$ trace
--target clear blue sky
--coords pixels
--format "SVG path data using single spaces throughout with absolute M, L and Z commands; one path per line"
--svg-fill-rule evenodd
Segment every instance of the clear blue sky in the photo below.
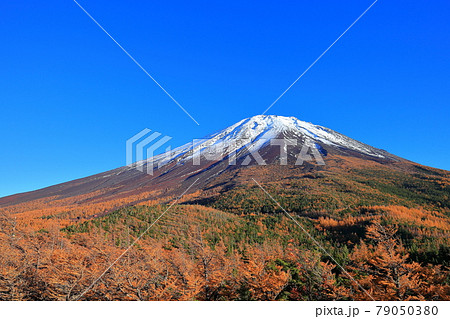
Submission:
M 200 127 L 191 121 L 71 0 L 39 1 L 0 1 L 0 30 L 2 46 L 0 53 L 0 158 L 0 196 L 31 190 L 116 168 L 125 164 L 125 141 L 145 127 L 173 137 L 172 145 L 177 146 L 225 127 L 245 118 L 261 113 L 370 5 L 371 1 L 143 1 L 106 1 L 78 0 L 86 9 L 199 121 Z M 421 164 L 450 170 L 450 89 L 450 2 L 421 0 L 379 1 L 271 110 L 268 114 L 291 116 L 328 127 L 359 140 Z

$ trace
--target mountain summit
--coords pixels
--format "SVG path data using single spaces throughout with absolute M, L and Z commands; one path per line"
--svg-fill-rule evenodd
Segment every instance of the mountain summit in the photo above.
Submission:
M 306 146 L 312 149 L 317 149 L 324 157 L 329 153 L 355 156 L 383 160 L 397 160 L 397 157 L 384 151 L 365 144 L 325 127 L 302 121 L 294 117 L 287 117 L 272 115 L 258 115 L 240 121 L 218 132 L 184 145 L 173 150 L 136 163 L 132 168 L 138 168 L 142 171 L 153 171 L 153 169 L 160 169 L 171 164 L 183 165 L 190 161 L 204 162 L 208 159 L 216 162 L 228 157 L 244 159 L 250 154 L 264 153 L 266 158 L 261 157 L 265 162 L 274 163 L 279 158 L 280 146 L 284 147 L 288 157 L 293 158 L 301 152 L 301 147 Z M 274 140 L 279 140 L 279 143 L 270 143 Z
M 325 127 L 302 121 L 294 117 L 287 117 L 272 115 L 259 115 L 245 119 L 209 137 L 207 145 L 221 143 L 227 146 L 227 141 L 239 139 L 250 139 L 253 147 L 262 147 L 269 140 L 277 138 L 297 138 L 308 144 L 314 144 L 318 143 L 357 151 L 367 155 L 378 157 L 385 157 L 387 153 L 349 138 L 339 133 Z

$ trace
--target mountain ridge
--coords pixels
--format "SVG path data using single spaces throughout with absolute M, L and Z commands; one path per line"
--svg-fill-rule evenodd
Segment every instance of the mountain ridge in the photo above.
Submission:
M 30 206 L 37 208 L 42 206 L 42 201 L 46 202 L 49 207 L 58 202 L 71 205 L 76 210 L 82 210 L 77 204 L 99 203 L 103 202 L 120 203 L 108 205 L 107 211 L 124 205 L 167 197 L 177 197 L 196 180 L 190 192 L 209 190 L 219 192 L 244 184 L 249 183 L 248 174 L 253 174 L 262 181 L 269 180 L 271 175 L 283 178 L 324 171 L 333 171 L 339 174 L 344 174 L 344 170 L 352 169 L 356 166 L 379 167 L 386 170 L 398 171 L 408 174 L 415 171 L 415 164 L 387 152 L 355 140 L 330 129 L 294 118 L 271 115 L 258 115 L 240 121 L 203 139 L 188 143 L 169 152 L 133 164 L 75 180 L 33 191 L 0 198 L 0 207 Z M 301 165 L 297 165 L 302 149 L 306 145 L 308 150 L 316 149 L 327 165 L 320 165 L 316 162 L 317 158 L 313 156 L 305 160 L 301 159 Z M 300 141 L 297 145 L 283 145 L 286 152 L 286 165 L 280 165 L 282 145 L 270 145 L 274 139 Z M 218 158 L 208 159 L 207 155 L 218 150 Z M 152 175 L 146 174 L 150 165 Z M 265 162 L 259 163 L 256 154 Z M 264 171 L 264 175 L 257 175 Z

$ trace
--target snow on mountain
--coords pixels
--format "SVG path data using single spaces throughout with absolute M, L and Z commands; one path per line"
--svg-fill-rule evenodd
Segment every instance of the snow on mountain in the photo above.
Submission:
M 375 148 L 355 140 L 325 127 L 302 121 L 294 117 L 287 117 L 272 115 L 258 115 L 243 120 L 223 130 L 208 136 L 200 140 L 195 140 L 173 150 L 153 157 L 135 164 L 136 166 L 150 165 L 160 167 L 171 162 L 182 163 L 191 160 L 196 156 L 201 155 L 205 155 L 213 153 L 224 157 L 234 152 L 238 152 L 244 148 L 253 151 L 258 150 L 268 144 L 275 138 L 283 138 L 296 139 L 307 145 L 314 147 L 320 144 L 358 152 L 367 155 L 379 158 L 385 158 L 387 152 Z

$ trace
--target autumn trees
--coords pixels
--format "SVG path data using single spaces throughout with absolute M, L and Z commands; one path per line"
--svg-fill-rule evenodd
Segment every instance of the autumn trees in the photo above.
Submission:
M 154 205 L 123 208 L 106 216 L 86 221 L 73 222 L 68 227 L 58 219 L 48 218 L 38 229 L 30 223 L 22 223 L 8 216 L 0 216 L 0 300 L 326 300 L 370 300 L 359 284 L 377 300 L 440 300 L 449 298 L 448 267 L 410 257 L 414 241 L 408 241 L 405 232 L 428 215 L 426 211 L 384 206 L 360 208 L 358 215 L 349 214 L 324 218 L 295 217 L 334 258 L 330 259 L 299 227 L 283 214 L 249 214 L 242 216 L 199 205 L 175 205 L 143 236 L 141 240 L 110 268 L 108 268 L 129 246 L 167 207 Z M 447 231 L 444 216 L 434 213 L 420 228 L 424 233 L 428 228 L 442 235 Z M 445 247 L 447 242 L 441 236 L 438 240 Z M 336 265 L 335 261 L 345 268 L 346 272 Z
M 370 293 L 375 299 L 384 300 L 438 300 L 447 299 L 450 291 L 448 285 L 443 283 L 448 275 L 442 270 L 440 266 L 422 265 L 416 262 L 409 260 L 409 255 L 401 242 L 396 236 L 398 227 L 391 225 L 383 225 L 379 222 L 375 222 L 367 228 L 367 238 L 371 239 L 372 243 L 361 242 L 354 250 L 350 256 L 351 262 L 350 268 L 357 279 Z

